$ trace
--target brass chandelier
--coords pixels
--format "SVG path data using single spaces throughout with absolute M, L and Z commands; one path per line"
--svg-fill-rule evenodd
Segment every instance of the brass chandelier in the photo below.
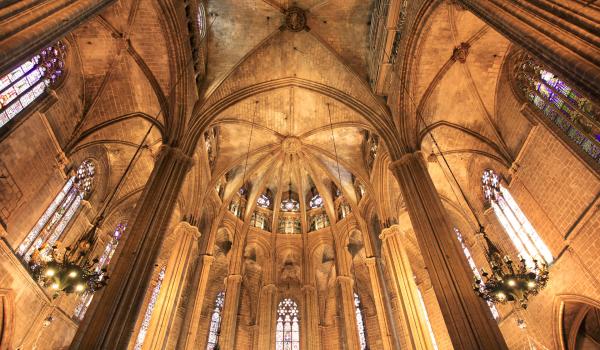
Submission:
M 514 302 L 516 307 L 526 309 L 528 305 L 529 296 L 536 295 L 546 286 L 549 279 L 549 273 L 547 264 L 534 258 L 530 262 L 520 256 L 517 261 L 513 261 L 509 255 L 502 254 L 501 250 L 494 245 L 482 228 L 480 232 L 486 244 L 486 252 L 487 260 L 491 268 L 490 273 L 481 268 L 481 276 L 474 275 L 474 280 L 473 289 L 477 295 L 486 301 L 498 304 L 504 304 L 508 302 Z

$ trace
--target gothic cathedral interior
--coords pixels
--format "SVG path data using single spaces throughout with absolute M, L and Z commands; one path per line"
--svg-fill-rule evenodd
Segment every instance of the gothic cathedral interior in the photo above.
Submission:
M 195 350 L 589 350 L 600 349 L 600 1 L 590 0 L 0 0 L 0 350 L 157 350 L 168 349 Z

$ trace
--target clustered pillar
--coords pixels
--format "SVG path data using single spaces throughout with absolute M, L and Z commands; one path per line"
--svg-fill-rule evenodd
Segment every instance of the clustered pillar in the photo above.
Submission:
M 412 225 L 414 230 L 452 342 L 455 349 L 467 350 L 472 349 L 508 349 L 495 321 L 485 303 L 473 293 L 469 270 L 451 226 L 447 219 L 447 215 L 427 169 L 422 152 L 407 153 L 391 164 L 390 168 L 397 179 L 404 197 Z M 397 259 L 399 253 L 389 252 Z M 404 277 L 412 279 L 412 275 Z
M 175 244 L 169 257 L 167 264 L 166 272 L 148 331 L 149 336 L 144 343 L 143 349 L 163 349 L 167 348 L 170 332 L 175 321 L 177 308 L 190 268 L 191 263 L 196 253 L 200 234 L 197 227 L 193 226 L 186 222 L 181 222 L 175 227 L 174 234 Z
M 153 170 L 137 205 L 137 215 L 125 241 L 119 259 L 111 276 L 112 282 L 93 301 L 71 345 L 71 349 L 124 349 L 128 346 L 148 285 L 174 206 L 187 172 L 192 164 L 192 159 L 178 148 L 162 145 Z

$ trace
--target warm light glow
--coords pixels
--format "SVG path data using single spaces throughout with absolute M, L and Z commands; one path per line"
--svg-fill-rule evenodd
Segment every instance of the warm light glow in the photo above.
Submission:
M 506 296 L 504 293 L 500 292 L 496 294 L 498 295 L 497 296 L 499 300 L 503 300 L 507 297 Z
M 507 283 L 509 286 L 514 287 L 516 284 L 517 283 L 513 280 L 509 280 Z
M 528 282 L 527 286 L 530 288 L 534 288 L 536 286 L 535 282 L 531 281 L 529 282 Z
M 51 286 L 52 289 L 57 290 L 59 289 L 59 284 L 57 283 L 53 283 Z
M 71 278 L 74 278 L 78 276 L 76 275 L 78 275 L 76 271 L 72 271 L 67 275 Z
M 45 274 L 47 275 L 45 276 L 51 277 L 55 275 L 55 270 L 51 269 L 48 269 Z
M 79 292 L 83 291 L 85 288 L 86 287 L 82 284 L 77 284 L 75 288 L 76 291 Z

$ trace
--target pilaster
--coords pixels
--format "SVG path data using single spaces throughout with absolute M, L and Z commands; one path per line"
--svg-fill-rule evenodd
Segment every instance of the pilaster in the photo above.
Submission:
M 319 325 L 320 324 L 318 308 L 318 302 L 317 291 L 315 287 L 311 285 L 306 285 L 301 288 L 304 296 L 304 311 L 302 319 L 303 329 L 306 335 L 305 337 L 306 341 L 305 345 L 308 350 L 321 350 L 321 339 Z
M 376 264 L 377 264 L 375 256 L 364 259 L 369 273 L 369 279 L 371 284 L 371 288 L 377 316 L 378 325 L 381 333 L 382 349 L 385 350 L 389 350 L 393 349 L 391 334 L 388 325 L 387 315 L 384 303 L 384 298 L 381 286 L 382 281 L 380 281 Z
M 255 335 L 257 339 L 257 345 L 256 349 L 271 349 L 274 343 L 273 336 L 275 333 L 274 327 L 275 323 L 274 315 L 275 316 L 276 295 L 277 289 L 274 284 L 267 284 L 261 290 L 258 311 L 258 334 Z

